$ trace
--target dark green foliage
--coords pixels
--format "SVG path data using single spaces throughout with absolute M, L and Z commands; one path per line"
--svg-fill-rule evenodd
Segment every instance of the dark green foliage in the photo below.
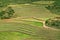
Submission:
M 47 26 L 60 29 L 60 17 L 55 17 L 57 18 L 53 18 L 46 20 L 45 25 L 46 23 L 46 27 Z
M 8 15 L 9 18 L 12 17 L 15 12 L 14 11 L 11 7 L 9 7 L 5 10 Z
M 55 5 L 56 6 L 60 6 L 60 0 L 55 0 L 54 6 Z
M 4 6 L 1 2 L 0 5 L 0 7 L 3 7 Z
M 48 0 L 0 0 L 0 3 L 4 4 L 0 6 L 6 6 L 10 4 L 20 4 L 31 3 L 37 1 L 48 1 Z M 49 1 L 53 1 L 54 0 L 50 0 Z
M 4 2 L 0 2 L 0 7 L 6 7 L 9 3 Z
M 48 5 L 48 7 L 46 8 L 51 9 L 49 8 L 53 9 L 51 8 L 59 9 L 60 7 L 60 0 L 55 0 L 55 1 L 52 5 L 54 6 Z
M 0 0 L 0 7 L 4 7 L 10 4 L 20 4 L 31 3 L 35 1 L 41 1 L 39 0 Z
M 56 0 L 53 4 L 54 5 L 53 8 L 58 9 L 60 9 L 60 0 Z
M 11 7 L 9 7 L 5 10 L 0 12 L 0 18 L 3 19 L 8 19 L 12 17 L 15 12 L 14 11 Z
M 51 12 L 55 14 L 60 15 L 60 0 L 55 0 L 55 2 L 51 5 L 53 6 L 49 5 L 48 6 L 47 8 L 46 6 L 47 9 L 51 11 Z
M 15 4 L 19 4 L 24 3 L 22 4 L 27 3 L 31 3 L 37 1 L 49 1 L 47 0 L 0 0 L 0 2 L 7 4 L 11 4 L 9 3 Z M 53 0 L 48 0 L 51 1 Z
M 36 1 L 34 0 L 0 0 L 0 2 L 10 4 L 11 3 L 15 4 L 18 3 L 16 4 L 25 3 L 31 3 L 32 1 Z
M 0 14 L 0 18 L 3 19 L 5 14 L 5 11 L 1 11 Z

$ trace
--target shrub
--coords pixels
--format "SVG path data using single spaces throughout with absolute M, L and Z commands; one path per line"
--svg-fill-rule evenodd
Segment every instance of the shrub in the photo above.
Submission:
M 0 14 L 0 18 L 3 19 L 4 19 L 5 11 L 1 11 Z
M 15 12 L 14 11 L 11 7 L 9 7 L 5 10 L 0 12 L 0 18 L 3 19 L 8 19 L 12 17 Z
M 12 17 L 15 12 L 14 11 L 11 7 L 8 7 L 5 11 L 8 15 L 9 18 Z
M 60 29 L 60 17 L 54 17 L 56 18 L 51 18 L 45 21 L 47 22 L 45 22 L 46 26 L 47 26 Z

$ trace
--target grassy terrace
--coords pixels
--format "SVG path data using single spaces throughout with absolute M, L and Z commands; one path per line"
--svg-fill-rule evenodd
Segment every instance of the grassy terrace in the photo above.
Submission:
M 38 4 L 41 2 L 36 1 L 38 2 L 32 2 L 35 3 L 35 4 L 22 4 L 16 5 L 18 4 L 14 5 L 8 5 L 11 6 L 15 11 L 14 19 L 15 18 L 17 19 L 5 20 L 0 20 L 0 40 L 60 40 L 60 31 L 56 30 L 54 30 L 43 28 L 43 23 L 40 22 L 35 20 L 36 19 L 27 19 L 27 20 L 25 19 L 21 20 L 23 19 L 17 17 L 21 17 L 28 18 L 32 17 L 41 18 L 45 20 L 46 19 L 53 17 L 60 16 L 60 15 L 58 15 L 54 14 L 47 9 L 46 10 L 45 5 L 35 5 L 37 3 Z M 52 1 L 51 3 L 53 3 Z M 44 2 L 44 4 L 45 4 L 45 3 Z M 32 20 L 32 21 L 31 22 L 31 20 Z M 13 31 L 14 31 L 14 32 L 13 33 Z
M 28 18 L 22 19 L 24 18 L 20 19 L 22 18 L 18 18 L 16 19 L 12 19 L 18 22 L 20 22 L 31 25 L 39 27 L 42 27 L 43 25 L 43 23 L 42 22 L 38 22 L 40 21 L 32 18 Z
M 29 37 L 30 36 L 19 32 L 0 32 L 0 40 L 22 40 Z
M 39 1 L 35 2 L 32 3 L 36 4 L 48 4 L 46 5 L 54 3 L 56 1 Z
M 36 25 L 36 24 L 38 24 L 38 23 L 35 23 L 35 21 L 31 22 L 30 21 L 25 21 L 25 23 L 23 23 L 24 21 L 23 22 L 20 22 L 18 21 L 18 22 L 14 22 L 13 20 L 12 22 L 7 22 L 5 21 L 5 22 L 4 21 L 0 21 L 1 23 L 0 23 L 0 30 L 1 32 L 0 32 L 0 40 L 24 40 L 24 39 L 39 40 L 41 39 L 41 40 L 50 40 L 51 39 L 51 40 L 59 40 L 60 39 L 60 35 L 59 35 L 60 34 L 60 31 L 52 30 L 51 29 L 45 29 L 45 28 L 42 28 L 37 26 L 41 26 L 41 25 Z M 19 31 L 19 32 L 11 32 L 11 31 Z M 2 32 L 2 31 L 8 31 L 8 32 Z M 30 25 L 31 23 L 34 24 L 34 25 Z M 33 26 L 36 25 L 36 27 Z M 26 23 L 28 23 L 27 25 Z M 39 24 L 41 24 L 39 23 Z M 15 20 L 16 21 L 16 20 Z M 9 32 L 10 31 L 10 32 Z
M 23 4 L 19 5 L 18 7 L 18 5 L 16 6 L 12 6 L 15 11 L 15 16 L 18 17 L 28 17 L 26 18 L 32 17 L 43 18 L 47 18 L 59 16 L 59 15 L 54 14 L 47 9 L 46 10 L 45 6 L 41 5 L 37 6 L 39 5 L 27 4 L 29 5 Z M 11 5 L 10 4 L 10 6 L 11 6 Z M 43 13 L 43 11 L 44 11 L 44 12 Z M 48 16 L 48 14 L 49 14 L 49 15 Z M 47 15 L 47 16 L 46 17 L 46 15 Z
M 34 35 L 34 33 L 37 33 L 33 31 L 37 30 L 37 29 L 34 29 L 34 27 L 30 26 L 31 23 L 32 23 L 32 25 L 34 25 L 34 26 L 42 26 L 42 25 L 38 25 L 41 24 L 41 23 L 38 22 L 34 22 L 32 21 L 30 22 L 30 21 L 25 21 L 25 22 L 23 21 L 22 23 L 21 22 L 19 23 L 19 21 L 16 22 L 16 20 L 13 21 L 12 19 L 12 22 L 8 22 L 9 20 L 7 20 L 7 22 L 3 20 L 4 21 L 0 20 L 1 23 L 0 23 L 0 40 L 22 40 L 26 38 L 30 38 L 30 35 Z M 19 32 L 13 32 L 13 31 L 19 31 Z M 28 32 L 31 31 L 32 33 Z M 7 33 L 6 31 L 8 31 Z M 28 23 L 26 24 L 26 23 Z M 29 27 L 31 27 L 29 28 Z M 3 31 L 5 31 L 3 32 Z M 23 32 L 21 33 L 21 32 Z M 28 33 L 26 34 L 26 33 Z M 30 34 L 28 35 L 28 34 Z M 35 35 L 37 35 L 35 34 Z M 15 21 L 15 22 L 14 21 Z M 24 22 L 24 23 L 23 23 Z M 28 26 L 29 26 L 29 27 Z M 32 28 L 32 29 L 31 29 Z M 12 32 L 11 31 L 12 31 Z M 34 32 L 34 33 L 33 32 Z M 25 33 L 25 34 L 24 34 Z M 16 39 L 15 39 L 16 38 Z

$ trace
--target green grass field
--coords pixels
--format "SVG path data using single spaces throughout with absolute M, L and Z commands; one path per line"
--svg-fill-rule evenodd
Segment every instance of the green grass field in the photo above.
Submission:
M 43 18 L 47 18 L 59 16 L 59 15 L 54 14 L 47 9 L 42 5 L 39 5 L 39 6 L 31 4 L 27 5 L 21 4 L 23 5 L 18 5 L 20 6 L 16 5 L 18 6 L 12 6 L 15 11 L 15 16 L 18 17 L 28 17 L 28 18 L 32 17 Z M 48 16 L 48 14 L 49 14 L 49 15 Z M 46 15 L 47 15 L 47 16 L 46 17 Z
M 19 32 L 0 32 L 0 40 L 21 40 L 29 37 L 30 36 Z
M 38 22 L 32 22 L 32 21 L 30 22 L 30 21 L 25 21 L 25 22 L 23 21 L 25 23 L 21 24 L 19 23 L 19 21 L 15 22 L 13 20 L 12 22 L 5 22 L 4 20 L 2 21 L 2 20 L 0 20 L 1 23 L 0 23 L 0 31 L 2 31 L 2 32 L 0 32 L 0 40 L 22 40 L 26 38 L 30 38 L 30 35 L 19 32 L 11 32 L 13 30 L 13 31 L 16 31 L 21 29 L 22 32 L 22 28 L 19 28 L 21 26 L 23 27 L 23 25 L 27 23 L 27 25 L 24 26 L 28 27 L 32 23 L 32 25 L 34 25 L 34 26 L 42 26 L 42 24 Z M 24 30 L 30 30 L 30 29 L 24 29 Z M 32 30 L 35 30 L 33 29 L 31 30 L 33 33 L 34 31 L 32 31 Z M 8 31 L 7 33 L 6 31 Z M 41 25 L 38 24 L 41 24 Z M 16 29 L 16 28 L 18 28 Z M 3 31 L 5 31 L 3 32 Z M 35 25 L 34 24 L 35 24 Z M 28 25 L 28 26 L 27 25 Z M 9 32 L 10 31 L 10 32 Z
M 45 20 L 45 19 L 53 17 L 60 16 L 60 15 L 53 14 L 52 12 L 45 8 L 45 5 L 41 5 L 29 4 L 22 4 L 16 5 L 18 4 L 14 5 L 16 4 L 12 5 L 8 5 L 10 6 L 15 10 L 15 14 L 13 18 L 10 20 L 0 20 L 0 40 L 60 40 L 60 31 L 56 30 L 54 30 L 43 28 L 43 23 L 35 20 L 33 19 L 29 20 L 31 19 L 25 20 L 20 19 L 22 18 L 30 18 L 32 17 L 41 18 Z M 35 2 L 33 3 L 38 3 L 38 4 L 41 2 Z M 21 17 L 21 18 L 17 18 L 20 17 Z M 45 4 L 45 3 L 44 2 L 44 4 Z M 14 18 L 15 18 L 15 19 L 14 20 Z M 32 20 L 34 21 L 31 21 Z
M 42 28 L 40 27 L 37 29 L 35 27 L 33 28 L 33 26 L 30 25 L 32 23 L 33 25 L 36 25 L 37 28 L 38 26 L 42 26 L 42 25 L 37 25 L 37 24 L 40 24 L 38 21 L 36 24 L 35 21 L 30 22 L 30 21 L 25 21 L 25 23 L 22 23 L 18 21 L 18 22 L 13 22 L 17 20 L 15 20 L 11 22 L 7 22 L 3 20 L 3 21 L 1 20 L 0 22 L 2 23 L 0 23 L 0 30 L 1 32 L 0 32 L 0 40 L 29 40 L 30 39 L 30 40 L 60 40 L 60 35 L 59 34 L 60 34 L 60 31 L 52 30 L 51 29 L 45 29 L 45 28 Z M 13 31 L 18 31 L 19 30 L 20 32 L 13 32 Z M 8 32 L 3 32 L 3 31 L 8 31 Z M 25 31 L 27 31 L 27 33 L 24 33 Z M 31 31 L 32 33 L 30 33 L 29 31 Z M 21 31 L 23 31 L 22 34 Z M 33 36 L 35 34 L 36 36 Z M 30 27 L 32 27 L 32 29 Z M 28 34 L 29 32 L 30 34 Z M 14 30 L 12 31 L 12 30 Z M 24 22 L 24 21 L 23 22 Z M 27 23 L 27 24 L 26 23 Z M 24 28 L 23 28 L 24 27 Z M 24 31 L 25 30 L 25 31 Z M 11 31 L 12 31 L 12 32 Z

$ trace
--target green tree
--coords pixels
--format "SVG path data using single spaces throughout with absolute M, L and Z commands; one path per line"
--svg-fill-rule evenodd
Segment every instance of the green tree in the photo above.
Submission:
M 9 7 L 5 10 L 6 14 L 7 12 L 8 18 L 11 18 L 15 12 L 14 11 L 12 8 L 13 7 Z
M 55 0 L 54 6 L 55 5 L 56 6 L 60 6 L 60 0 Z
M 4 19 L 5 11 L 1 11 L 0 14 L 0 18 L 3 19 Z
M 11 18 L 14 14 L 15 13 L 13 9 L 10 7 L 9 7 L 5 10 L 0 12 L 0 18 L 3 19 L 7 19 Z
M 45 21 L 47 22 L 45 22 L 46 26 L 47 26 L 60 29 L 60 17 L 54 17 L 56 18 L 51 18 Z

